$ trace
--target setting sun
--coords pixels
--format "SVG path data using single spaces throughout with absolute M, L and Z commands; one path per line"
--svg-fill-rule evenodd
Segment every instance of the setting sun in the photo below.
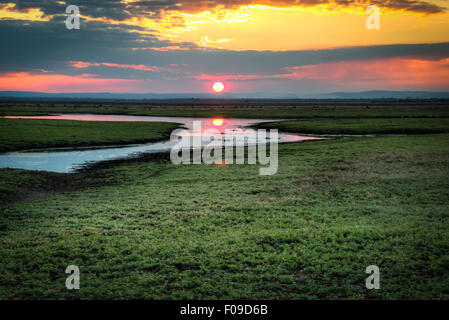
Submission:
M 223 91 L 224 89 L 224 84 L 221 82 L 214 82 L 214 83 L 212 87 L 213 90 L 218 93 Z
M 215 126 L 219 126 L 223 125 L 224 121 L 224 120 L 220 118 L 215 118 L 217 119 L 213 119 L 213 123 Z

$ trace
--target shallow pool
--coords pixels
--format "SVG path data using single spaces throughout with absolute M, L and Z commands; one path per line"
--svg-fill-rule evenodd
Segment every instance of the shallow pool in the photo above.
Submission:
M 40 170 L 64 173 L 71 172 L 88 163 L 129 157 L 143 152 L 150 153 L 169 152 L 174 143 L 170 141 L 162 141 L 158 142 L 145 144 L 118 146 L 102 146 L 86 148 L 59 148 L 17 151 L 0 154 L 0 168 L 17 168 L 31 170 Z M 278 121 L 280 120 L 254 119 L 224 119 L 222 125 L 218 126 L 214 125 L 212 118 L 172 117 L 139 116 L 119 115 L 66 114 L 55 114 L 57 115 L 39 116 L 10 116 L 4 118 L 45 119 L 91 121 L 161 122 L 169 122 L 178 123 L 183 127 L 189 129 L 193 129 L 194 121 L 200 121 L 202 136 L 205 130 L 213 128 L 218 130 L 222 133 L 227 129 L 237 136 L 246 128 L 264 122 Z M 321 139 L 313 137 L 279 133 L 278 142 L 281 143 Z

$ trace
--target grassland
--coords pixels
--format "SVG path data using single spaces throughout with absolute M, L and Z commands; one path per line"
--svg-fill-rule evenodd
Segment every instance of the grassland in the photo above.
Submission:
M 172 130 L 180 126 L 179 124 L 171 123 L 125 122 L 88 122 L 61 120 L 14 119 L 0 119 L 0 152 L 15 150 L 41 148 L 83 146 L 120 144 L 141 143 L 162 140 L 168 138 Z
M 449 133 L 449 118 L 368 118 L 346 119 L 327 119 L 314 120 L 306 119 L 292 121 L 287 121 L 264 123 L 257 126 L 260 128 L 271 129 L 275 128 L 287 132 L 292 132 L 314 134 L 415 134 L 438 133 Z
M 171 116 L 211 117 L 216 116 L 242 118 L 270 118 L 274 119 L 319 118 L 333 118 L 337 119 L 348 118 L 369 118 L 386 117 L 390 118 L 405 117 L 449 117 L 448 101 L 418 102 L 391 102 L 385 101 L 369 102 L 343 102 L 339 103 L 333 102 L 310 102 L 306 103 L 294 102 L 283 102 L 276 103 L 264 101 L 241 101 L 237 102 L 229 101 L 210 101 L 174 102 L 170 104 L 146 103 L 123 103 L 117 102 L 113 103 L 75 102 L 65 102 L 61 103 L 55 102 L 0 102 L 0 115 L 40 115 L 54 113 L 85 113 Z
M 116 299 L 132 298 L 159 299 L 207 298 L 310 299 L 347 298 L 360 299 L 449 299 L 449 134 L 415 134 L 406 136 L 343 138 L 279 146 L 279 170 L 275 176 L 258 176 L 258 165 L 188 165 L 174 166 L 165 156 L 109 163 L 70 175 L 0 169 L 0 192 L 8 190 L 10 202 L 0 207 L 0 299 L 34 298 L 79 299 L 91 298 Z M 69 291 L 65 288 L 65 267 L 70 264 L 79 265 L 81 272 L 81 290 Z M 381 276 L 381 290 L 365 289 L 365 267 L 379 265 Z

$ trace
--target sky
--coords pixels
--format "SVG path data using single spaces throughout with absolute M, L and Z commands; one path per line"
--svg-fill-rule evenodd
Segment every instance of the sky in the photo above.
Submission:
M 374 0 L 370 1 L 332 0 L 155 0 L 151 1 L 129 0 L 96 0 L 60 1 L 48 0 L 0 1 L 0 91 L 34 91 L 54 93 L 91 92 L 135 93 L 209 93 L 215 80 L 225 83 L 225 93 L 247 93 L 251 92 L 309 94 L 339 91 L 398 90 L 449 91 L 449 0 Z M 66 28 L 66 7 L 74 4 L 80 9 L 80 29 Z M 367 28 L 366 21 L 374 11 L 366 12 L 368 5 L 376 5 L 379 13 L 379 28 Z

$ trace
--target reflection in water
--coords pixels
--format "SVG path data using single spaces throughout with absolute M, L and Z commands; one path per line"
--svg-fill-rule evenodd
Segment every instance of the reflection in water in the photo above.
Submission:
M 123 146 L 113 146 L 108 148 L 90 149 L 66 150 L 60 149 L 56 151 L 49 152 L 41 151 L 29 151 L 11 152 L 0 155 L 0 168 L 18 168 L 32 170 L 41 170 L 65 173 L 73 171 L 87 162 L 109 160 L 127 157 L 139 153 L 145 152 L 150 153 L 169 152 L 173 144 L 169 141 L 137 145 Z M 91 121 L 112 121 L 141 122 L 172 122 L 181 124 L 184 128 L 193 129 L 193 121 L 201 121 L 202 134 L 205 130 L 214 128 L 223 134 L 226 130 L 231 130 L 237 137 L 244 128 L 260 123 L 273 121 L 275 120 L 247 119 L 223 119 L 222 125 L 218 126 L 212 122 L 215 119 L 207 118 L 161 117 L 145 116 L 112 115 L 67 114 L 42 116 L 29 116 L 5 117 L 9 118 L 46 119 Z M 308 140 L 314 140 L 319 138 L 286 134 L 279 134 L 279 143 L 290 142 L 298 142 Z

